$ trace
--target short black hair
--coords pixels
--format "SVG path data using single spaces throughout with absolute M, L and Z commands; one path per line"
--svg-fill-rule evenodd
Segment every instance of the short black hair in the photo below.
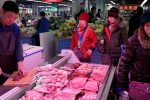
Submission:
M 96 8 L 94 5 L 91 9 L 91 11 L 95 10 Z
M 17 3 L 13 1 L 6 1 L 6 3 L 5 1 L 2 7 L 2 8 L 4 11 L 5 12 L 9 11 L 14 12 L 18 14 L 19 13 L 19 9 Z
M 140 14 L 144 13 L 143 12 L 143 8 L 142 7 L 138 7 L 137 9 L 137 13 Z
M 41 11 L 40 14 L 40 16 L 45 16 L 45 12 L 43 11 Z

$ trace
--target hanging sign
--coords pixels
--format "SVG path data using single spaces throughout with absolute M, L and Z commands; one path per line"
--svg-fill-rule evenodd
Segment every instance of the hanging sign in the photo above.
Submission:
M 62 2 L 62 0 L 42 0 L 45 2 Z

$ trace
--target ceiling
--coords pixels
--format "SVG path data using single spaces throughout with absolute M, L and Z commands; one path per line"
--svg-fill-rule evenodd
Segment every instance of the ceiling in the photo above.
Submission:
M 114 1 L 115 3 L 124 4 L 139 4 L 139 5 L 145 0 L 111 0 L 109 1 Z M 150 0 L 148 0 L 145 4 L 145 5 L 149 5 L 150 4 Z
M 40 5 L 51 5 L 53 3 L 47 3 L 42 1 L 44 0 L 16 0 L 18 4 L 32 5 L 32 3 L 38 3 Z M 68 0 L 63 0 L 63 2 L 58 3 L 59 5 L 59 7 L 70 6 L 72 6 L 72 2 Z

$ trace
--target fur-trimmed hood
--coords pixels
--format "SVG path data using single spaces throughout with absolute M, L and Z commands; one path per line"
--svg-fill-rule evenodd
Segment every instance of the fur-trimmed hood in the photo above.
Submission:
M 137 32 L 138 35 L 138 39 L 142 47 L 146 49 L 150 49 L 150 37 L 148 37 L 146 33 L 143 31 L 142 32 L 142 28 L 140 27 Z

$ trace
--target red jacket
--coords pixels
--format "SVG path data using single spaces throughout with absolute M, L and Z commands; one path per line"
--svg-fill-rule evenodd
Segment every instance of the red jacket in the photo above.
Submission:
M 88 58 L 89 57 L 87 53 L 87 52 L 90 48 L 93 52 L 94 51 L 98 43 L 98 40 L 96 35 L 92 27 L 89 27 L 88 31 L 87 32 L 84 40 L 81 48 L 81 53 L 83 54 L 83 58 Z M 71 49 L 73 50 L 75 47 L 78 47 L 78 34 L 75 30 L 72 35 Z

